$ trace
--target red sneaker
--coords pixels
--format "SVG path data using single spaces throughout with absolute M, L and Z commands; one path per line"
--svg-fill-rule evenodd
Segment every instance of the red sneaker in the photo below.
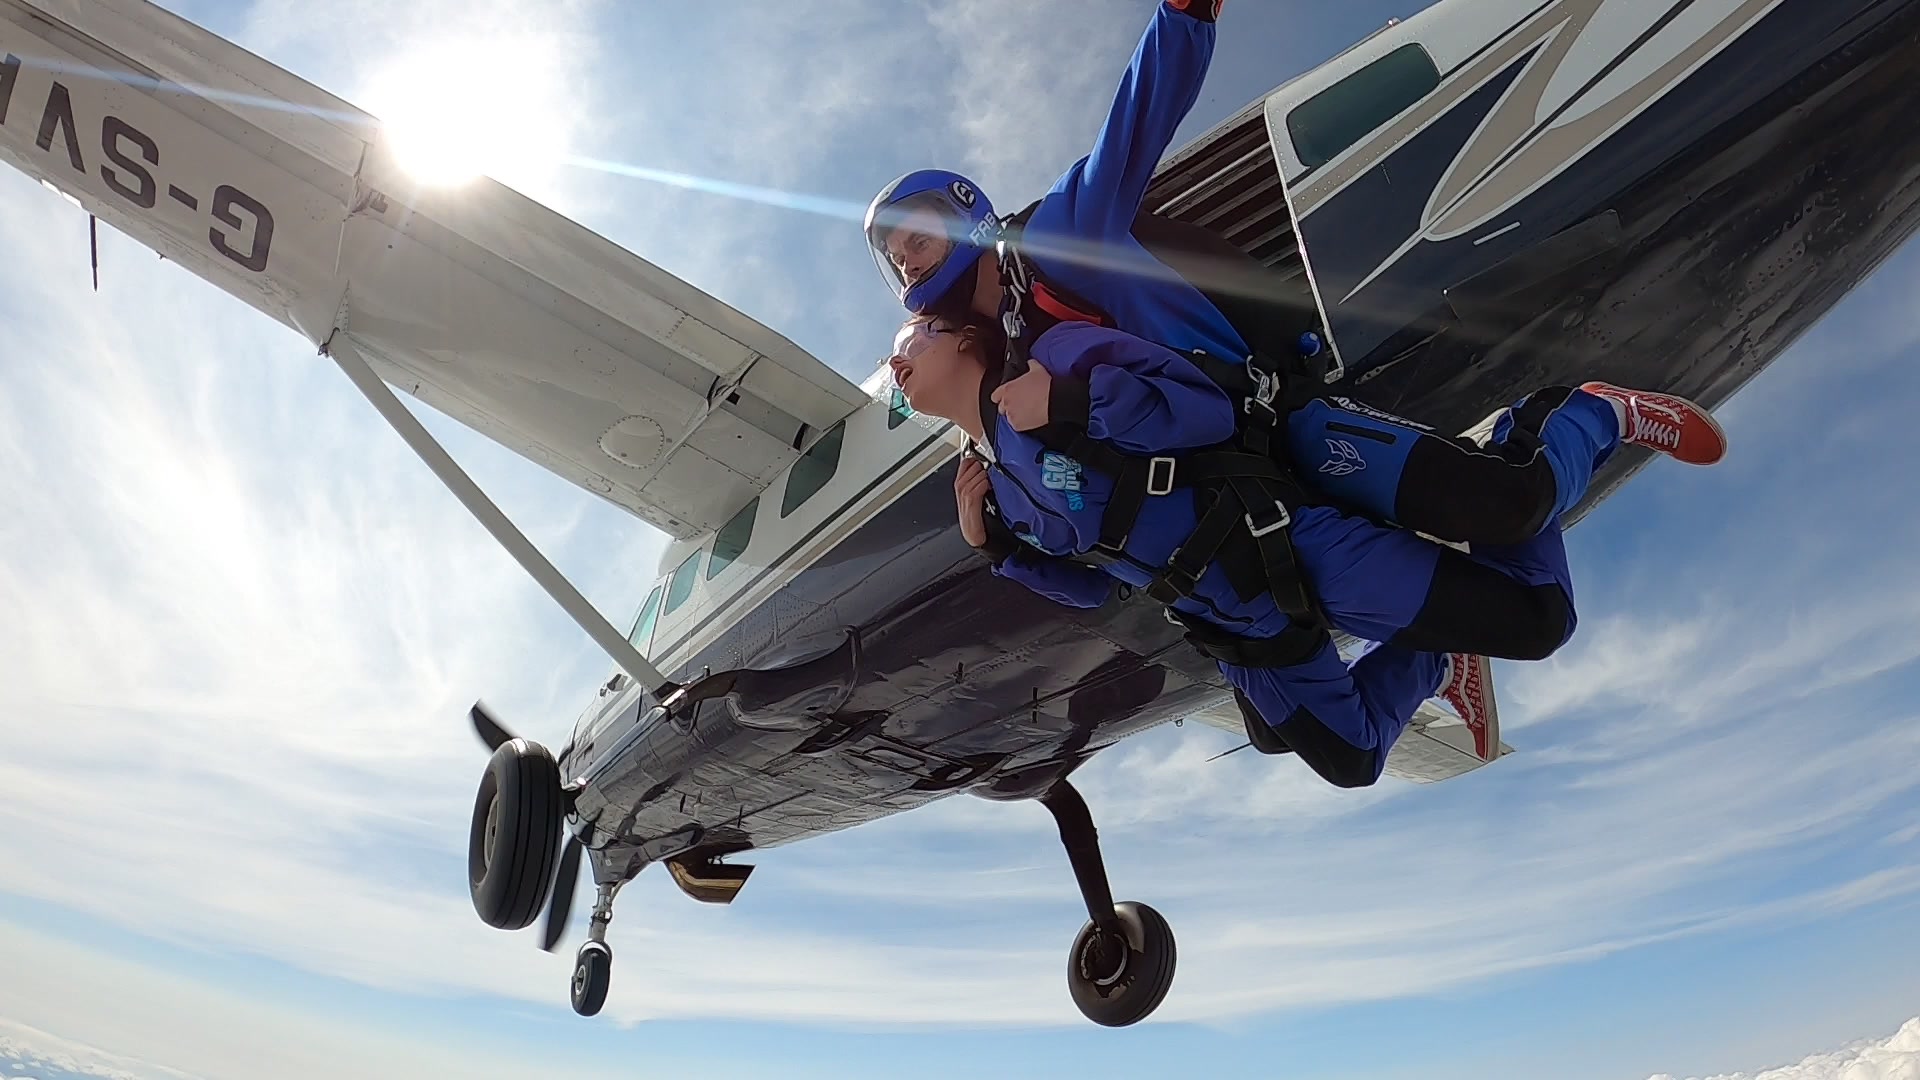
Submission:
M 1475 750 L 1482 761 L 1492 761 L 1499 754 L 1500 738 L 1497 708 L 1491 692 L 1492 680 L 1489 661 L 1484 656 L 1456 653 L 1449 656 L 1449 675 L 1438 694 L 1462 720 L 1474 736 Z
M 1624 414 L 1623 443 L 1655 449 L 1689 465 L 1714 465 L 1723 458 L 1727 448 L 1726 438 L 1721 427 L 1708 412 L 1689 400 L 1678 396 L 1624 388 L 1596 380 L 1582 385 L 1581 390 L 1615 403 Z

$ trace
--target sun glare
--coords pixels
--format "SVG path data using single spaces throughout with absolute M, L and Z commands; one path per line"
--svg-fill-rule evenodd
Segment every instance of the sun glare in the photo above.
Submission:
M 485 175 L 520 189 L 544 186 L 560 168 L 566 154 L 565 129 L 535 88 L 556 86 L 558 78 L 539 78 L 529 70 L 528 50 L 504 38 L 443 41 L 404 53 L 374 78 L 365 94 L 368 111 L 382 120 L 399 164 L 424 185 L 454 185 Z

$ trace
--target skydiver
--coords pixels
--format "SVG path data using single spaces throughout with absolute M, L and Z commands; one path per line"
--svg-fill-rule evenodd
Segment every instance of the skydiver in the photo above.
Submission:
M 951 420 L 974 438 L 989 463 L 964 455 L 956 479 L 957 510 L 964 539 L 992 562 L 994 572 L 1068 607 L 1101 607 L 1117 580 L 1160 599 L 1172 570 L 1222 504 L 1236 521 L 1245 507 L 1247 536 L 1267 527 L 1251 502 L 1228 503 L 1228 488 L 1206 481 L 1205 466 L 1180 479 L 1234 429 L 1236 402 L 1188 358 L 1139 337 L 1081 322 L 1060 322 L 1034 340 L 1028 372 L 1004 382 L 998 324 L 986 318 L 919 315 L 903 324 L 887 363 L 914 411 Z M 1308 498 L 1285 514 L 1271 513 L 1316 613 L 1292 618 L 1283 609 L 1281 588 L 1248 590 L 1232 564 L 1250 549 L 1223 547 L 1190 577 L 1168 612 L 1219 665 L 1250 725 L 1264 723 L 1326 781 L 1344 787 L 1372 785 L 1417 706 L 1432 696 L 1443 696 L 1473 732 L 1482 760 L 1498 756 L 1498 720 L 1485 697 L 1488 657 L 1539 660 L 1558 650 L 1576 628 L 1571 576 L 1557 519 L 1518 545 L 1481 545 L 1469 554 Z M 1496 454 L 1509 445 L 1544 456 L 1575 499 L 1625 437 L 1634 410 L 1659 410 L 1674 419 L 1685 437 L 1725 447 L 1710 416 L 1686 399 L 1591 383 L 1537 390 L 1500 414 L 1487 445 Z M 1172 462 L 1164 487 L 1137 502 L 1120 549 L 1088 562 L 1108 520 L 1129 502 L 1110 467 L 1094 468 L 1053 448 L 1064 434 L 1086 460 Z M 1327 626 L 1373 643 L 1351 666 L 1340 659 Z
M 1222 0 L 1163 0 L 1140 40 L 1091 152 L 1063 173 L 1020 228 L 1020 249 L 1041 285 L 1024 313 L 1036 334 L 1057 317 L 1101 323 L 1183 352 L 1196 349 L 1235 363 L 1250 355 L 1246 339 L 1213 302 L 1151 254 L 1133 232 L 1147 186 L 1176 129 L 1196 101 L 1210 61 Z M 1298 403 L 1286 416 L 1286 449 L 1307 483 L 1363 513 L 1452 543 L 1519 544 L 1572 508 L 1587 481 L 1562 475 L 1548 446 L 1531 453 L 1490 453 L 1469 441 L 1343 398 L 1322 396 Z M 946 170 L 922 170 L 900 177 L 872 199 L 864 228 L 880 271 L 912 313 L 998 317 L 1007 295 L 994 245 L 1006 226 L 976 183 Z M 1713 422 L 1682 424 L 1657 407 L 1628 409 L 1629 440 L 1693 465 L 1716 462 L 1724 442 Z

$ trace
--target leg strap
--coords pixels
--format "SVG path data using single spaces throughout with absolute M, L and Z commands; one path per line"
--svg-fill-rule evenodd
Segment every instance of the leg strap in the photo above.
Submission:
M 1259 668 L 1291 667 L 1309 661 L 1331 642 L 1330 634 L 1322 627 L 1291 623 L 1278 635 L 1268 638 L 1249 638 L 1229 633 L 1218 626 L 1169 607 L 1166 616 L 1186 630 L 1186 639 L 1203 653 L 1218 661 L 1240 667 Z

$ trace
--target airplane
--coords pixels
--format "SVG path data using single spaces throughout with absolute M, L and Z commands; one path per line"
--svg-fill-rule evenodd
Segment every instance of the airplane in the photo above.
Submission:
M 1070 777 L 1097 753 L 1140 731 L 1188 719 L 1244 733 L 1223 680 L 1149 601 L 1121 596 L 1096 611 L 1067 610 L 993 575 L 957 534 L 951 490 L 961 433 L 913 413 L 880 369 L 859 386 L 769 328 L 498 182 L 424 187 L 404 172 L 386 128 L 348 103 L 146 0 L 0 0 L 0 157 L 142 244 L 302 336 L 341 370 L 446 485 L 615 662 L 559 752 L 512 734 L 478 702 L 469 719 L 491 752 L 470 820 L 470 891 L 485 924 L 519 931 L 545 914 L 543 949 L 564 937 L 583 858 L 597 890 L 570 995 L 579 1014 L 596 1015 L 610 988 L 612 906 L 623 884 L 658 862 L 693 900 L 732 903 L 752 872 L 737 856 L 856 826 L 955 795 L 1040 802 L 1053 813 L 1089 914 L 1069 953 L 1068 990 L 1084 1017 L 1111 1027 L 1143 1021 L 1168 995 L 1177 958 L 1171 927 L 1149 905 L 1114 902 L 1091 816 Z M 1314 363 L 1329 392 L 1468 432 L 1528 388 L 1598 378 L 1684 394 L 1711 408 L 1757 375 L 1920 225 L 1920 0 L 1442 0 L 1260 96 L 1162 162 L 1136 230 L 1174 222 L 1225 240 L 1266 276 L 1252 302 L 1306 317 L 1327 346 Z M 624 634 L 577 593 L 400 404 L 394 386 L 670 535 L 657 581 Z M 1457 719 L 1429 705 L 1389 758 L 1388 773 L 1411 782 L 1439 782 L 1482 766 Z M 1572 518 L 1587 514 L 1648 460 L 1639 450 L 1615 455 Z

